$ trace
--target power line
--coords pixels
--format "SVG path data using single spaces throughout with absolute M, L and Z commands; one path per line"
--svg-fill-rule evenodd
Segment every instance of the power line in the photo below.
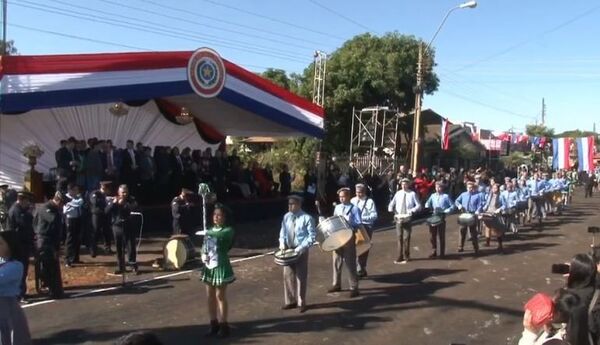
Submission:
M 228 29 L 219 27 L 204 23 L 201 24 L 201 25 L 212 29 L 219 30 L 253 38 L 267 41 L 275 43 L 309 50 L 310 51 L 314 50 L 314 47 L 310 47 L 279 40 L 251 34 L 249 33 L 236 30 Z M 199 25 L 199 22 L 190 20 L 179 17 L 168 15 L 167 14 L 149 10 L 138 7 L 130 6 L 120 3 L 108 0 L 98 0 L 112 5 L 133 10 L 167 18 L 196 25 Z M 60 2 L 59 0 L 54 2 Z
M 591 14 L 597 10 L 600 9 L 600 5 L 593 7 L 562 23 L 556 26 L 542 32 L 534 36 L 517 43 L 506 48 L 498 52 L 463 66 L 460 68 L 453 71 L 454 72 L 458 72 L 490 60 L 508 53 L 541 37 L 559 30 Z
M 268 48 L 262 48 L 252 45 L 233 45 L 220 40 L 208 39 L 195 35 L 183 35 L 178 32 L 170 30 L 165 30 L 163 25 L 158 23 L 156 27 L 138 24 L 132 24 L 114 19 L 103 19 L 106 18 L 85 13 L 71 11 L 49 6 L 40 7 L 37 3 L 35 7 L 21 3 L 16 3 L 12 2 L 11 4 L 28 8 L 48 13 L 53 13 L 69 17 L 81 19 L 93 22 L 126 28 L 147 33 L 151 33 L 163 36 L 190 41 L 199 42 L 203 44 L 210 42 L 218 46 L 224 47 L 263 56 L 270 56 L 279 59 L 307 64 L 310 63 L 305 60 L 298 59 L 297 54 L 294 55 L 272 50 Z M 21 0 L 21 2 L 32 3 L 25 0 Z M 51 10 L 53 8 L 58 10 Z
M 375 32 L 376 31 L 372 30 L 366 26 L 359 22 L 350 18 L 343 14 L 315 1 L 316 0 L 307 0 L 320 8 L 324 9 L 329 12 L 332 13 L 341 18 L 361 28 L 371 32 Z
M 456 98 L 458 98 L 468 102 L 500 112 L 519 117 L 527 119 L 534 119 L 535 117 L 534 116 L 530 116 L 518 113 L 505 109 L 501 108 L 475 100 L 469 98 L 455 93 L 450 91 L 444 91 L 440 90 L 437 92 L 445 93 Z
M 292 27 L 314 33 L 330 38 L 334 38 L 342 40 L 346 40 L 346 38 L 334 35 L 330 33 L 316 30 L 303 26 L 293 23 L 274 18 L 250 11 L 237 7 L 231 5 L 223 4 L 213 0 L 200 0 L 202 1 L 213 4 L 213 5 L 233 10 L 242 13 L 274 22 Z
M 296 36 L 288 35 L 283 33 L 267 30 L 246 25 L 222 19 L 204 15 L 197 12 L 165 5 L 156 2 L 151 0 L 137 0 L 144 3 L 149 3 L 155 6 L 166 9 L 194 16 L 227 24 L 268 34 L 298 41 L 308 43 L 315 45 L 320 45 L 323 43 Z
M 118 47 L 131 49 L 143 51 L 152 51 L 151 49 L 134 46 L 112 42 L 95 39 L 87 37 L 80 36 L 74 35 L 53 31 L 16 24 L 12 23 L 8 23 L 9 26 L 26 30 L 36 32 L 48 34 L 72 39 L 97 43 Z

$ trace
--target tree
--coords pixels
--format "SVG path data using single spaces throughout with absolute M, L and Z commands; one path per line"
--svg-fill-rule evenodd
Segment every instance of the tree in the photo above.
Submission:
M 533 137 L 553 137 L 555 136 L 554 131 L 554 129 L 546 127 L 545 125 L 541 125 L 533 124 L 531 125 L 527 125 L 526 128 L 526 132 L 528 136 Z
M 598 137 L 598 134 L 591 131 L 582 131 L 578 129 L 574 130 L 566 131 L 556 135 L 556 137 L 567 137 L 571 138 L 586 137 L 591 136 Z
M 1 40 L 0 41 L 0 52 L 5 52 L 6 55 L 16 55 L 18 52 L 15 46 L 14 47 L 14 42 L 13 40 L 9 40 L 5 42 Z
M 260 75 L 263 77 L 286 89 L 287 90 L 291 90 L 292 82 L 285 71 L 281 69 L 269 68 Z
M 326 131 L 325 146 L 333 152 L 346 152 L 351 133 L 352 107 L 359 109 L 375 105 L 389 105 L 405 112 L 409 112 L 414 108 L 418 47 L 421 42 L 412 36 L 401 35 L 395 32 L 380 37 L 369 34 L 358 35 L 346 42 L 328 57 L 325 87 Z M 430 50 L 431 61 L 425 71 L 424 93 L 430 94 L 437 90 L 439 80 L 432 71 L 434 52 Z M 308 98 L 312 95 L 314 68 L 313 63 L 304 70 L 299 94 Z

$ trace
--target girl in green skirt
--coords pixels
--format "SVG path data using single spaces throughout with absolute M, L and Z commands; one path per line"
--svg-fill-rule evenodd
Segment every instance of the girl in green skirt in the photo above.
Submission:
M 231 217 L 227 208 L 221 204 L 216 204 L 213 213 L 213 225 L 210 230 L 197 232 L 198 235 L 205 235 L 202 251 L 202 258 L 204 265 L 201 275 L 201 280 L 205 282 L 207 287 L 208 307 L 210 319 L 210 329 L 206 336 L 212 336 L 227 337 L 229 334 L 229 327 L 227 322 L 228 310 L 228 303 L 226 297 L 226 288 L 228 284 L 233 282 L 235 278 L 228 254 L 233 244 L 234 231 L 230 224 Z

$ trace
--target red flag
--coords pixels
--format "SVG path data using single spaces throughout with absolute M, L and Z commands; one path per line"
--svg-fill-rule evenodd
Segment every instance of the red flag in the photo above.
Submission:
M 442 118 L 441 133 L 441 147 L 443 151 L 449 150 L 449 127 L 451 123 L 450 122 L 447 118 Z

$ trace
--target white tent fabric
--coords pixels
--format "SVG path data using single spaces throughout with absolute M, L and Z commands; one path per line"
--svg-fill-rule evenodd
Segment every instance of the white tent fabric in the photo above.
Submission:
M 59 147 L 59 140 L 71 137 L 86 139 L 93 137 L 101 139 L 111 139 L 116 147 L 123 148 L 128 139 L 153 147 L 158 145 L 165 146 L 189 147 L 193 149 L 203 149 L 210 147 L 214 150 L 219 145 L 210 145 L 203 141 L 193 123 L 186 125 L 178 125 L 166 120 L 152 101 L 141 107 L 129 107 L 128 115 L 116 116 L 109 112 L 109 107 L 115 103 L 94 104 L 83 107 L 68 107 L 34 110 L 20 115 L 0 115 L 0 183 L 6 183 L 12 186 L 23 186 L 24 171 L 30 170 L 26 159 L 22 153 L 24 147 L 31 144 L 37 144 L 45 153 L 38 160 L 36 170 L 47 175 L 50 169 L 56 166 L 54 154 Z

